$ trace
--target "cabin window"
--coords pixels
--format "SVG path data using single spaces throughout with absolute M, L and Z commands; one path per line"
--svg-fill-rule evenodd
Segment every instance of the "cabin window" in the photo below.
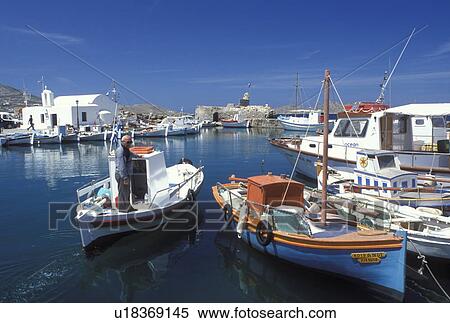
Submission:
M 366 178 L 366 186 L 370 186 L 370 178 Z
M 364 137 L 366 133 L 367 129 L 368 121 L 367 119 L 354 119 L 352 120 L 340 120 L 340 121 L 335 131 L 334 136 L 339 137 Z
M 432 118 L 432 123 L 433 127 L 443 128 L 445 127 L 444 123 L 444 119 L 440 117 L 436 117 L 438 118 Z
M 378 162 L 380 169 L 388 168 L 392 168 L 396 166 L 395 163 L 395 159 L 393 155 L 386 155 L 382 156 L 377 156 Z
M 44 114 L 42 114 L 40 115 L 41 123 L 44 123 L 45 122 L 45 118 Z
M 416 119 L 415 122 L 416 125 L 420 126 L 424 125 L 425 122 L 424 119 Z
M 360 176 L 358 176 L 358 185 L 360 185 L 361 187 L 362 183 L 362 177 Z
M 408 186 L 408 185 L 407 181 L 402 181 L 401 186 L 402 184 L 402 188 L 407 188 Z
M 416 180 L 414 179 L 412 179 L 412 187 L 415 188 L 416 186 Z
M 82 122 L 86 122 L 87 120 L 87 112 L 82 112 Z
M 407 132 L 407 118 L 405 117 L 401 117 L 397 120 L 394 120 L 393 125 L 393 133 L 396 134 L 406 134 Z
M 397 182 L 393 182 L 393 187 L 396 188 L 398 187 L 398 183 Z
M 377 180 L 374 180 L 374 186 L 377 187 L 378 187 L 379 184 Z M 378 190 L 377 188 L 376 190 Z
M 383 188 L 386 188 L 387 188 L 387 183 L 385 182 L 383 182 Z M 386 192 L 387 194 L 387 190 L 385 189 L 383 190 L 385 194 Z

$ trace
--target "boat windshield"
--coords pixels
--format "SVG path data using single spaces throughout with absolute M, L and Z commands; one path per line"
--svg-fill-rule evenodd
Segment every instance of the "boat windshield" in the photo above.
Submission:
M 269 214 L 272 218 L 275 230 L 283 232 L 288 233 L 311 235 L 311 230 L 309 225 L 303 215 L 303 209 L 296 207 L 284 207 L 278 207 L 269 209 Z
M 377 156 L 379 167 L 381 169 L 390 168 L 394 168 L 396 167 L 395 163 L 395 159 L 393 155 L 386 155 L 382 156 Z
M 337 137 L 364 137 L 366 133 L 368 123 L 368 119 L 352 119 L 354 120 L 341 119 L 335 131 L 334 136 Z

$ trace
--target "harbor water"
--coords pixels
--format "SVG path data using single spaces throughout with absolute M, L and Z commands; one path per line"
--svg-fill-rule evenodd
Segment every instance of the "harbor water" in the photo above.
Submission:
M 271 171 L 275 174 L 291 174 L 292 166 L 278 150 L 267 142 L 267 138 L 282 135 L 281 130 L 241 129 L 213 129 L 204 129 L 196 136 L 136 140 L 136 145 L 152 145 L 165 152 L 167 165 L 175 164 L 183 157 L 190 159 L 196 165 L 204 165 L 205 181 L 199 195 L 199 212 L 198 227 L 183 232 L 141 232 L 126 236 L 106 248 L 88 255 L 82 250 L 79 233 L 66 218 L 58 222 L 58 230 L 49 230 L 49 204 L 69 205 L 76 202 L 75 190 L 89 181 L 108 175 L 107 160 L 108 146 L 104 143 L 69 144 L 44 147 L 12 147 L 0 149 L 0 180 L 2 184 L 0 198 L 1 211 L 0 246 L 0 301 L 5 302 L 264 302 L 370 302 L 384 301 L 364 287 L 331 275 L 291 265 L 255 251 L 238 239 L 234 233 L 211 230 L 209 224 L 220 212 L 211 195 L 211 186 L 219 182 L 226 182 L 229 176 L 247 177 Z M 405 302 L 440 302 L 445 300 L 431 277 L 417 274 L 419 264 L 411 255 L 408 259 Z M 444 265 L 430 261 L 431 268 L 444 288 L 450 288 L 450 274 Z

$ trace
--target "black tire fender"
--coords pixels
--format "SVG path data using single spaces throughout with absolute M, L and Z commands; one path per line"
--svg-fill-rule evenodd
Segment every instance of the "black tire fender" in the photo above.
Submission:
M 265 220 L 261 220 L 257 225 L 256 230 L 256 237 L 259 244 L 264 247 L 268 246 L 272 241 L 274 237 L 272 227 L 269 222 Z

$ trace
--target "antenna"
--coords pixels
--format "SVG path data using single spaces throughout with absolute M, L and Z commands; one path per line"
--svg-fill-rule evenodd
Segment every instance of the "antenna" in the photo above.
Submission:
M 387 78 L 385 78 L 383 84 L 381 85 L 381 89 L 380 94 L 376 101 L 376 103 L 383 103 L 384 101 L 384 94 L 386 87 L 390 80 L 399 62 L 403 55 L 403 54 L 407 47 L 411 39 L 414 34 L 416 29 L 414 28 L 407 40 L 407 41 L 398 58 L 391 72 Z
M 36 82 L 39 84 L 41 84 L 41 91 L 44 91 L 45 87 L 45 85 L 44 76 L 41 76 L 41 79 Z

